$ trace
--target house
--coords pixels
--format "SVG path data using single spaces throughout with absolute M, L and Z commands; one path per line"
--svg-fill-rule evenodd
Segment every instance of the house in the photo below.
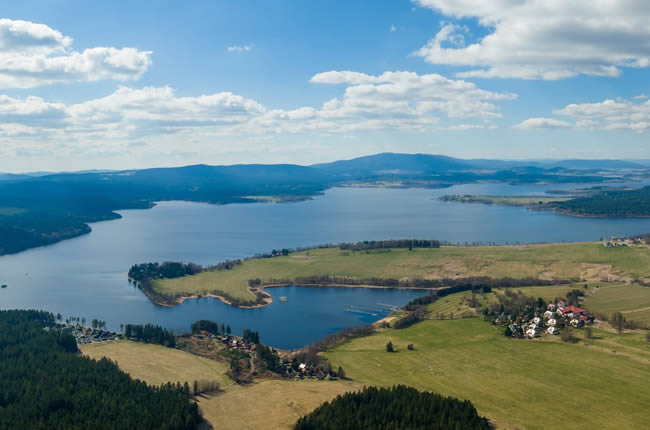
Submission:
M 550 310 L 548 310 L 544 313 L 544 317 L 547 319 L 548 319 L 552 318 L 553 314 L 554 313 Z
M 571 320 L 569 323 L 571 326 L 578 328 L 576 327 L 582 327 L 584 324 L 584 322 L 578 319 L 574 319 L 576 318 L 572 319 Z
M 549 319 L 547 322 L 547 323 L 549 326 L 553 327 L 555 326 L 557 322 L 556 319 Z
M 533 329 L 528 329 L 526 332 L 526 336 L 530 337 L 528 338 L 533 338 L 539 336 L 539 332 L 537 330 Z
M 537 317 L 534 317 L 536 318 L 532 318 L 534 319 L 532 320 L 535 325 L 539 325 L 541 322 L 541 318 Z
M 556 304 L 553 303 L 549 303 L 547 306 L 548 311 L 554 312 L 557 308 Z
M 548 327 L 547 332 L 548 333 L 552 335 L 556 335 L 560 333 L 559 332 L 555 327 Z
M 560 309 L 564 308 L 565 306 L 565 302 L 563 301 L 558 301 L 557 304 L 557 308 Z
M 577 318 L 581 316 L 579 315 L 586 315 L 589 313 L 585 309 L 574 306 L 565 306 L 562 310 L 562 314 L 563 316 L 567 316 L 571 318 Z
M 529 330 L 535 330 L 537 329 L 537 325 L 535 323 L 531 323 L 528 327 Z

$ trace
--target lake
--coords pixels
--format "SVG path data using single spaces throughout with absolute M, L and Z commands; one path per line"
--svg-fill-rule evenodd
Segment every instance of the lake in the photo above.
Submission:
M 242 258 L 274 249 L 373 239 L 410 238 L 437 239 L 452 242 L 492 242 L 501 243 L 581 241 L 650 232 L 650 219 L 608 219 L 578 218 L 506 206 L 442 202 L 436 199 L 445 194 L 539 195 L 548 189 L 570 189 L 576 185 L 547 185 L 513 186 L 501 184 L 474 184 L 438 189 L 335 188 L 309 201 L 284 204 L 248 204 L 216 205 L 182 202 L 162 202 L 152 209 L 120 211 L 124 219 L 92 224 L 93 232 L 82 237 L 0 258 L 0 284 L 8 284 L 9 288 L 0 290 L 0 309 L 33 308 L 74 316 L 106 320 L 109 328 L 116 330 L 121 323 L 154 323 L 170 328 L 188 328 L 191 322 L 205 318 L 232 325 L 235 334 L 246 328 L 259 331 L 263 342 L 282 348 L 298 348 L 341 328 L 372 322 L 382 316 L 344 311 L 350 305 L 376 309 L 377 303 L 403 304 L 423 291 L 303 288 L 270 289 L 275 301 L 270 307 L 252 310 L 237 309 L 210 298 L 190 300 L 171 308 L 154 305 L 142 293 L 127 282 L 126 273 L 133 263 L 170 260 L 211 264 L 227 259 Z M 288 296 L 287 302 L 279 302 L 278 296 Z

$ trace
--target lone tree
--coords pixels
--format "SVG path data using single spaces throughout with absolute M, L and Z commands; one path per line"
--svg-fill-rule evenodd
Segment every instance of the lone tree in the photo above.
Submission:
M 619 333 L 623 333 L 624 329 L 625 319 L 622 313 L 620 312 L 616 312 L 612 315 L 611 320 L 611 324 L 618 332 Z
M 389 352 L 394 352 L 394 349 L 393 345 L 391 341 L 389 341 L 386 345 L 386 351 Z
M 337 376 L 342 379 L 346 379 L 346 376 L 344 370 L 340 365 L 337 371 Z

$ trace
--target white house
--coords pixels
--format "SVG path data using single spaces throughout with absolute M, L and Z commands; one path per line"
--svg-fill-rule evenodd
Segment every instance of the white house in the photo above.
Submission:
M 541 323 L 541 319 L 539 317 L 535 317 L 534 319 L 533 317 L 533 323 L 537 325 L 539 325 Z
M 547 332 L 552 335 L 556 335 L 560 332 L 554 327 L 548 327 Z
M 532 329 L 528 329 L 526 332 L 526 334 L 529 338 L 533 338 L 538 336 L 539 335 L 537 331 L 538 330 Z
M 537 325 L 535 323 L 531 323 L 528 327 L 529 330 L 535 330 L 537 329 Z
M 553 327 L 555 326 L 557 322 L 556 319 L 549 319 L 547 322 L 547 323 L 549 326 Z
M 544 313 L 544 317 L 548 319 L 552 318 L 553 314 L 553 312 L 549 310 Z

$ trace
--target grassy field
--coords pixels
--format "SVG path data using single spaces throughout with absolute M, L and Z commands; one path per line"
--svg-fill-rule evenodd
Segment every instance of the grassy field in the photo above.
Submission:
M 593 292 L 593 294 L 585 300 L 584 305 L 587 309 L 595 313 L 609 316 L 617 311 L 621 311 L 627 320 L 633 320 L 642 323 L 650 324 L 650 287 L 644 287 L 637 285 L 616 285 L 612 286 L 602 286 Z
M 299 276 L 328 275 L 344 276 L 360 279 L 373 277 L 406 279 L 411 278 L 453 278 L 474 276 L 557 279 L 575 279 L 598 281 L 604 279 L 635 278 L 650 278 L 650 247 L 607 248 L 597 243 L 574 243 L 541 245 L 484 247 L 460 247 L 450 246 L 437 249 L 417 249 L 413 251 L 398 249 L 383 253 L 343 252 L 337 248 L 319 249 L 295 253 L 283 257 L 249 260 L 231 270 L 207 272 L 181 278 L 154 281 L 153 288 L 155 292 L 167 295 L 191 295 L 221 292 L 242 301 L 253 301 L 254 297 L 248 288 L 248 280 L 258 278 L 265 282 L 275 279 L 294 279 Z
M 332 399 L 339 394 L 359 389 L 360 385 L 352 382 L 307 380 L 301 381 L 275 380 L 265 380 L 250 386 L 233 385 L 223 393 L 200 396 L 198 402 L 202 415 L 217 428 L 232 429 L 272 429 L 291 428 L 298 418 L 310 412 L 321 404 Z
M 348 376 L 359 383 L 377 385 L 407 384 L 423 390 L 430 390 L 472 401 L 481 413 L 489 418 L 500 428 L 542 429 L 567 426 L 567 418 L 572 428 L 587 428 L 638 429 L 647 428 L 650 399 L 650 350 L 641 333 L 617 335 L 596 331 L 598 339 L 578 344 L 562 343 L 557 337 L 534 340 L 505 339 L 492 325 L 477 318 L 423 322 L 404 330 L 387 330 L 342 344 L 326 354 L 334 366 L 342 366 Z M 399 352 L 385 353 L 385 344 L 391 340 Z M 415 344 L 415 351 L 406 350 L 409 343 Z
M 219 381 L 223 391 L 214 393 L 200 395 L 196 397 L 202 414 L 215 428 L 237 429 L 270 428 L 290 428 L 298 418 L 339 394 L 361 388 L 358 383 L 346 381 L 328 381 L 306 380 L 302 381 L 276 380 L 264 380 L 248 386 L 244 386 L 233 383 L 225 374 L 228 369 L 227 364 L 194 355 L 174 349 L 128 341 L 117 341 L 81 346 L 82 354 L 96 359 L 107 357 L 117 362 L 118 366 L 133 377 L 154 385 L 170 382 L 188 382 L 191 386 L 194 380 L 202 380 Z
M 84 345 L 80 347 L 83 354 L 95 359 L 107 357 L 116 362 L 121 369 L 128 373 L 134 378 L 142 380 L 153 385 L 158 385 L 168 382 L 187 382 L 191 385 L 196 380 L 218 381 L 221 386 L 231 383 L 229 378 L 225 374 L 229 367 L 227 363 L 214 361 L 178 350 L 157 345 L 152 345 L 124 340 Z

